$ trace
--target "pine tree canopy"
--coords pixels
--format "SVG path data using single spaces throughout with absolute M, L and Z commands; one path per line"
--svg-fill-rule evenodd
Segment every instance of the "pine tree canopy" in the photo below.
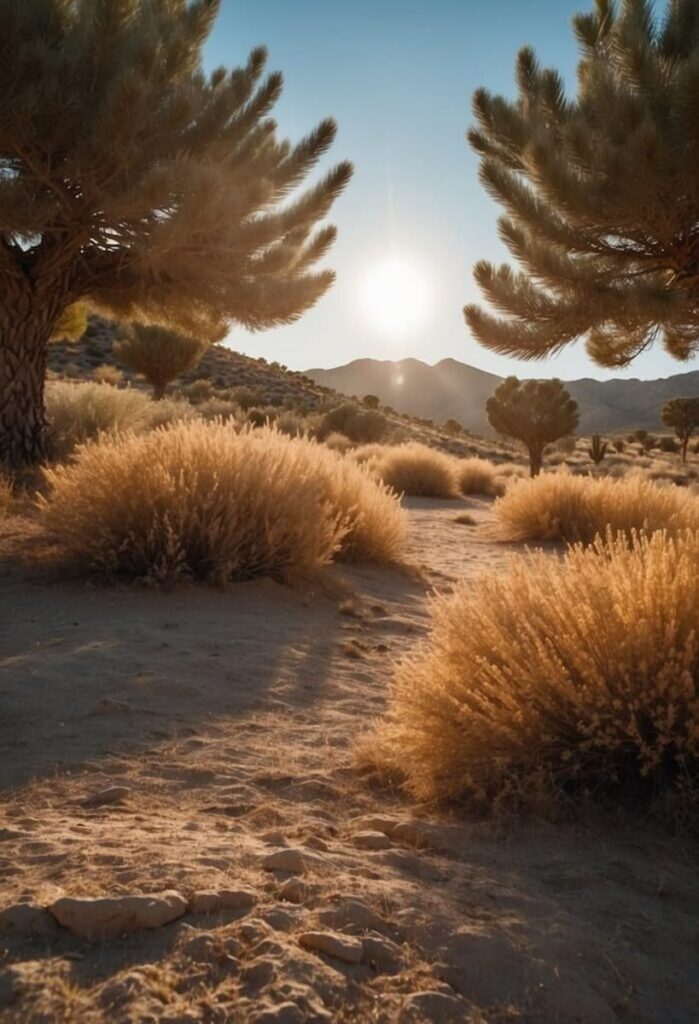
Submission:
M 337 127 L 328 119 L 295 146 L 279 138 L 269 114 L 283 87 L 280 73 L 265 75 L 266 51 L 254 50 L 244 68 L 203 73 L 200 55 L 219 8 L 219 0 L 0 0 L 0 268 L 3 278 L 34 303 L 46 302 L 58 316 L 69 303 L 86 298 L 91 307 L 120 319 L 156 322 L 202 336 L 220 335 L 222 323 L 235 322 L 254 330 L 293 321 L 317 301 L 334 279 L 331 271 L 315 268 L 336 237 L 333 227 L 316 228 L 350 178 L 351 166 L 343 162 L 301 195 L 297 189 L 332 143 Z M 12 293 L 4 289 L 3 305 L 13 302 Z
M 520 51 L 516 67 L 518 96 L 514 103 L 481 89 L 473 97 L 476 127 L 469 132 L 469 142 L 481 157 L 480 178 L 487 191 L 506 210 L 499 222 L 500 236 L 522 270 L 478 262 L 474 275 L 492 311 L 470 304 L 464 312 L 473 335 L 491 350 L 525 359 L 541 358 L 582 337 L 593 360 L 607 367 L 626 365 L 658 338 L 675 358 L 688 360 L 699 346 L 699 5 L 696 0 L 669 0 L 663 22 L 654 18 L 652 0 L 597 0 L 593 13 L 575 16 L 574 29 L 581 52 L 576 98 L 568 98 L 558 71 L 541 67 L 530 47 Z
M 520 381 L 512 375 L 503 381 L 486 402 L 486 411 L 490 424 L 500 434 L 521 441 L 529 452 L 531 476 L 537 475 L 540 471 L 545 446 L 576 431 L 579 421 L 578 407 L 559 379 Z

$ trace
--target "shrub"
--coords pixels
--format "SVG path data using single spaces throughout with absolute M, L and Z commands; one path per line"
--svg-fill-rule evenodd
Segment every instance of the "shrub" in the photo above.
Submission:
M 378 396 L 371 394 L 367 394 L 362 398 L 362 403 L 365 408 L 374 410 L 378 409 L 380 404 L 380 400 Z
M 152 403 L 148 397 L 140 391 L 129 389 L 122 390 L 96 383 L 51 382 L 46 389 L 46 407 L 49 424 L 48 443 L 51 456 L 60 459 L 67 457 L 77 445 L 97 438 L 100 434 L 128 430 L 137 431 L 142 429 L 148 424 Z
M 352 443 L 346 435 L 338 432 L 334 432 L 326 436 L 323 443 L 332 450 L 342 453 L 347 452 L 350 448 Z
M 68 555 L 97 570 L 169 584 L 183 576 L 222 583 L 263 575 L 288 582 L 327 563 L 338 553 L 346 557 L 389 561 L 399 556 L 404 537 L 404 519 L 396 498 L 361 468 L 306 438 L 289 439 L 272 428 L 235 432 L 221 422 L 206 423 L 196 420 L 143 435 L 113 438 L 79 449 L 74 463 L 45 471 L 51 493 L 39 501 L 43 520 Z
M 197 417 L 201 412 L 201 407 L 195 411 L 189 402 L 181 398 L 171 397 L 166 397 L 157 402 L 150 401 L 147 413 L 147 426 L 152 429 L 162 426 L 167 426 L 176 422 L 188 421 Z
M 261 390 L 242 385 L 230 389 L 227 396 L 233 401 L 245 412 L 250 410 L 259 405 L 264 404 L 264 394 Z
M 77 301 L 66 308 L 55 325 L 50 341 L 78 341 L 88 329 L 88 314 L 86 304 Z
M 613 533 L 622 532 L 628 536 L 632 531 L 644 529 L 650 532 L 665 529 L 672 532 L 687 528 L 699 528 L 699 504 L 691 494 L 659 487 L 640 476 L 628 476 L 622 479 L 582 477 L 560 472 L 517 483 L 496 503 L 496 510 L 506 538 L 514 540 L 559 540 L 590 543 L 597 534 L 604 534 L 609 527 Z
M 503 493 L 503 485 L 497 478 L 497 469 L 490 461 L 475 457 L 457 461 L 457 469 L 459 488 L 463 494 L 472 494 L 493 495 Z
M 161 326 L 132 323 L 128 329 L 124 337 L 113 345 L 113 350 L 118 360 L 128 368 L 143 375 L 152 386 L 154 398 L 161 399 L 165 393 L 166 386 L 179 375 L 194 368 L 199 362 L 207 346 L 198 340 L 181 334 Z
M 657 446 L 660 451 L 664 453 L 676 453 L 679 447 L 674 438 L 668 435 L 663 435 L 658 438 Z
M 120 386 L 124 381 L 124 375 L 115 366 L 107 364 L 102 364 L 94 369 L 91 375 L 93 380 L 97 382 L 115 387 Z
M 354 403 L 348 402 L 336 407 L 325 414 L 321 426 L 321 436 L 335 432 L 343 433 L 355 443 L 362 444 L 377 442 L 383 438 L 388 427 L 387 421 L 384 415 L 373 408 L 362 412 Z
M 207 378 L 197 378 L 188 385 L 181 388 L 181 391 L 192 404 L 198 404 L 207 400 L 213 396 L 213 386 L 211 381 Z
M 0 514 L 6 514 L 12 509 L 14 502 L 14 489 L 11 481 L 5 475 L 0 473 Z
M 558 379 L 540 381 L 532 380 L 521 382 L 512 375 L 501 383 L 487 401 L 486 410 L 489 422 L 499 434 L 521 441 L 528 451 L 531 477 L 539 475 L 546 445 L 572 433 L 577 427 L 579 418 L 577 405 Z
M 411 443 L 386 449 L 376 468 L 379 475 L 394 491 L 408 495 L 451 498 L 458 494 L 457 463 L 453 458 L 439 451 L 417 443 Z
M 463 426 L 459 421 L 453 418 L 450 418 L 445 421 L 443 428 L 445 432 L 450 436 L 454 436 L 455 437 L 463 434 Z
M 391 691 L 387 718 L 363 747 L 373 762 L 404 775 L 411 792 L 421 799 L 463 800 L 487 806 L 510 800 L 537 805 L 542 796 L 555 800 L 579 793 L 612 796 L 660 796 L 699 782 L 699 639 L 696 628 L 696 609 L 699 605 L 699 533 L 689 531 L 671 539 L 661 532 L 628 544 L 623 539 L 570 549 L 562 561 L 541 555 L 513 559 L 508 571 L 483 577 L 476 586 L 466 581 L 452 594 L 435 602 L 433 631 L 427 645 L 400 664 Z

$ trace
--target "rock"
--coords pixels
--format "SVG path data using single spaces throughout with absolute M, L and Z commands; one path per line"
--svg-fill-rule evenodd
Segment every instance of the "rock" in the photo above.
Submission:
M 428 824 L 417 821 L 408 820 L 399 823 L 394 828 L 391 834 L 391 838 L 396 841 L 419 848 L 425 848 L 430 847 L 435 848 L 439 845 L 436 839 L 434 828 Z
M 436 991 L 423 991 L 409 995 L 402 1006 L 397 1019 L 398 1024 L 421 1024 L 427 1020 L 432 1024 L 456 1024 L 466 1019 L 466 1008 L 456 997 Z
M 3 827 L 4 828 L 0 828 L 0 842 L 10 841 L 23 838 L 25 834 L 20 831 L 15 829 Z
M 368 964 L 372 966 L 395 968 L 399 967 L 402 961 L 402 954 L 401 949 L 397 944 L 386 938 L 377 936 L 364 936 L 363 941 L 363 950 L 362 963 Z
M 318 836 L 311 836 L 306 841 L 306 845 L 313 850 L 323 852 L 327 852 L 329 848 L 325 840 Z
M 92 715 L 112 714 L 127 713 L 133 710 L 131 705 L 126 702 L 110 698 L 102 698 L 96 702 L 91 711 Z
M 324 924 L 335 929 L 342 929 L 351 928 L 362 931 L 383 931 L 386 927 L 386 923 L 374 910 L 357 900 L 349 900 L 337 906 L 321 909 L 318 913 L 318 919 Z
M 189 910 L 193 913 L 211 913 L 220 910 L 222 905 L 220 894 L 214 891 L 197 891 L 191 897 L 189 903 Z
M 42 907 L 27 903 L 19 903 L 7 907 L 0 912 L 0 933 L 14 933 L 46 937 L 50 937 L 56 934 L 58 930 L 56 922 L 52 915 Z
M 263 1011 L 252 1018 L 252 1024 L 302 1024 L 307 1019 L 299 1007 L 292 1002 L 288 1001 L 275 1007 Z
M 96 807 L 120 803 L 130 795 L 132 791 L 130 787 L 124 786 L 114 786 L 98 792 L 86 798 L 82 802 L 82 806 L 87 807 Z
M 360 939 L 332 932 L 323 932 L 313 931 L 302 933 L 299 937 L 299 942 L 304 948 L 325 954 L 348 963 L 356 964 L 361 961 L 363 954 L 363 945 Z
M 297 914 L 291 912 L 282 907 L 272 907 L 264 913 L 262 919 L 272 928 L 276 931 L 285 932 L 291 931 L 297 925 Z
M 276 973 L 275 962 L 270 959 L 258 959 L 245 967 L 241 973 L 241 981 L 251 990 L 256 991 L 270 984 L 276 978 Z
M 354 829 L 361 830 L 365 830 L 381 832 L 388 836 L 391 836 L 394 828 L 399 824 L 398 820 L 387 815 L 375 814 L 370 814 L 353 819 L 350 823 Z
M 235 909 L 254 906 L 256 899 L 256 895 L 253 891 L 244 889 L 226 889 L 220 891 L 218 895 L 221 902 L 221 906 L 226 909 Z
M 279 893 L 281 898 L 291 903 L 300 904 L 305 900 L 307 893 L 307 886 L 302 880 L 295 876 L 291 876 L 281 887 Z
M 102 939 L 113 938 L 123 934 L 160 927 L 182 916 L 187 908 L 187 900 L 177 891 L 168 891 L 157 895 L 132 895 L 120 897 L 91 899 L 63 897 L 54 902 L 49 909 L 59 924 L 69 929 L 74 934 L 85 939 Z
M 351 838 L 352 845 L 360 849 L 371 850 L 382 850 L 391 847 L 391 840 L 383 832 L 372 830 L 356 832 Z
M 310 868 L 323 862 L 319 856 L 303 849 L 291 848 L 282 848 L 264 857 L 261 864 L 264 871 L 286 871 L 296 875 L 305 873 Z

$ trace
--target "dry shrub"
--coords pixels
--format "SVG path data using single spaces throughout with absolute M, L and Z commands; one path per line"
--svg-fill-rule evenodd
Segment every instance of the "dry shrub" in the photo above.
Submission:
M 381 458 L 376 464 L 376 470 L 385 483 L 398 493 L 417 496 L 452 498 L 458 494 L 457 463 L 453 458 L 439 451 L 418 443 L 411 443 L 386 449 Z
M 496 509 L 505 537 L 514 540 L 555 540 L 591 542 L 597 534 L 604 534 L 608 528 L 614 533 L 622 532 L 628 536 L 634 530 L 654 531 L 664 529 L 672 532 L 687 528 L 699 529 L 699 505 L 692 494 L 682 490 L 657 486 L 637 475 L 618 480 L 607 477 L 574 476 L 569 473 L 559 472 L 516 483 L 496 502 Z
M 330 449 L 341 453 L 345 453 L 352 447 L 352 443 L 346 435 L 338 432 L 331 432 L 324 440 L 324 444 Z
M 329 562 L 337 553 L 349 558 L 389 560 L 399 557 L 404 535 L 404 520 L 396 498 L 361 469 L 306 438 L 290 439 L 271 428 L 237 431 L 220 421 L 209 423 L 197 420 L 139 436 L 114 437 L 80 448 L 73 463 L 45 471 L 51 492 L 39 502 L 44 521 L 66 553 L 93 569 L 170 584 L 181 576 L 221 583 L 263 575 L 288 582 Z
M 172 396 L 156 401 L 150 400 L 147 412 L 147 428 L 153 429 L 179 422 L 188 421 L 198 417 L 199 409 L 195 409 L 187 400 Z
M 14 489 L 10 481 L 0 472 L 0 514 L 6 514 L 10 512 L 14 504 Z
M 62 459 L 70 455 L 76 446 L 97 438 L 100 434 L 142 429 L 148 424 L 152 403 L 148 396 L 134 389 L 119 389 L 94 382 L 84 383 L 50 382 L 46 389 L 46 405 L 49 424 L 48 444 L 52 457 Z
M 98 366 L 93 370 L 91 375 L 93 380 L 100 383 L 116 387 L 121 386 L 124 382 L 124 375 L 119 369 L 112 365 L 108 364 L 103 364 Z
M 435 600 L 433 633 L 424 646 L 398 666 L 385 721 L 362 745 L 364 757 L 385 770 L 402 776 L 411 792 L 421 800 L 462 800 L 486 807 L 512 801 L 533 805 L 585 793 L 634 797 L 696 792 L 699 770 L 699 637 L 696 626 L 699 603 L 699 532 L 687 531 L 672 538 L 663 532 L 629 542 L 624 538 L 571 548 L 562 560 L 542 555 L 514 558 L 507 571 L 482 577 L 475 586 L 466 581 L 452 594 Z
M 493 496 L 504 492 L 504 486 L 502 481 L 498 479 L 498 471 L 492 463 L 482 458 L 475 457 L 458 461 L 457 468 L 459 487 L 463 494 L 477 494 Z

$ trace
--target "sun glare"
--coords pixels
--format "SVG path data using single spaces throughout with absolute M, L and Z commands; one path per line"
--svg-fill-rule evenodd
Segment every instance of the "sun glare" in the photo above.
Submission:
M 423 325 L 429 312 L 430 304 L 430 291 L 426 274 L 416 265 L 398 256 L 389 256 L 372 266 L 367 270 L 361 283 L 360 298 L 362 313 L 372 325 L 384 333 L 397 336 L 409 334 Z

